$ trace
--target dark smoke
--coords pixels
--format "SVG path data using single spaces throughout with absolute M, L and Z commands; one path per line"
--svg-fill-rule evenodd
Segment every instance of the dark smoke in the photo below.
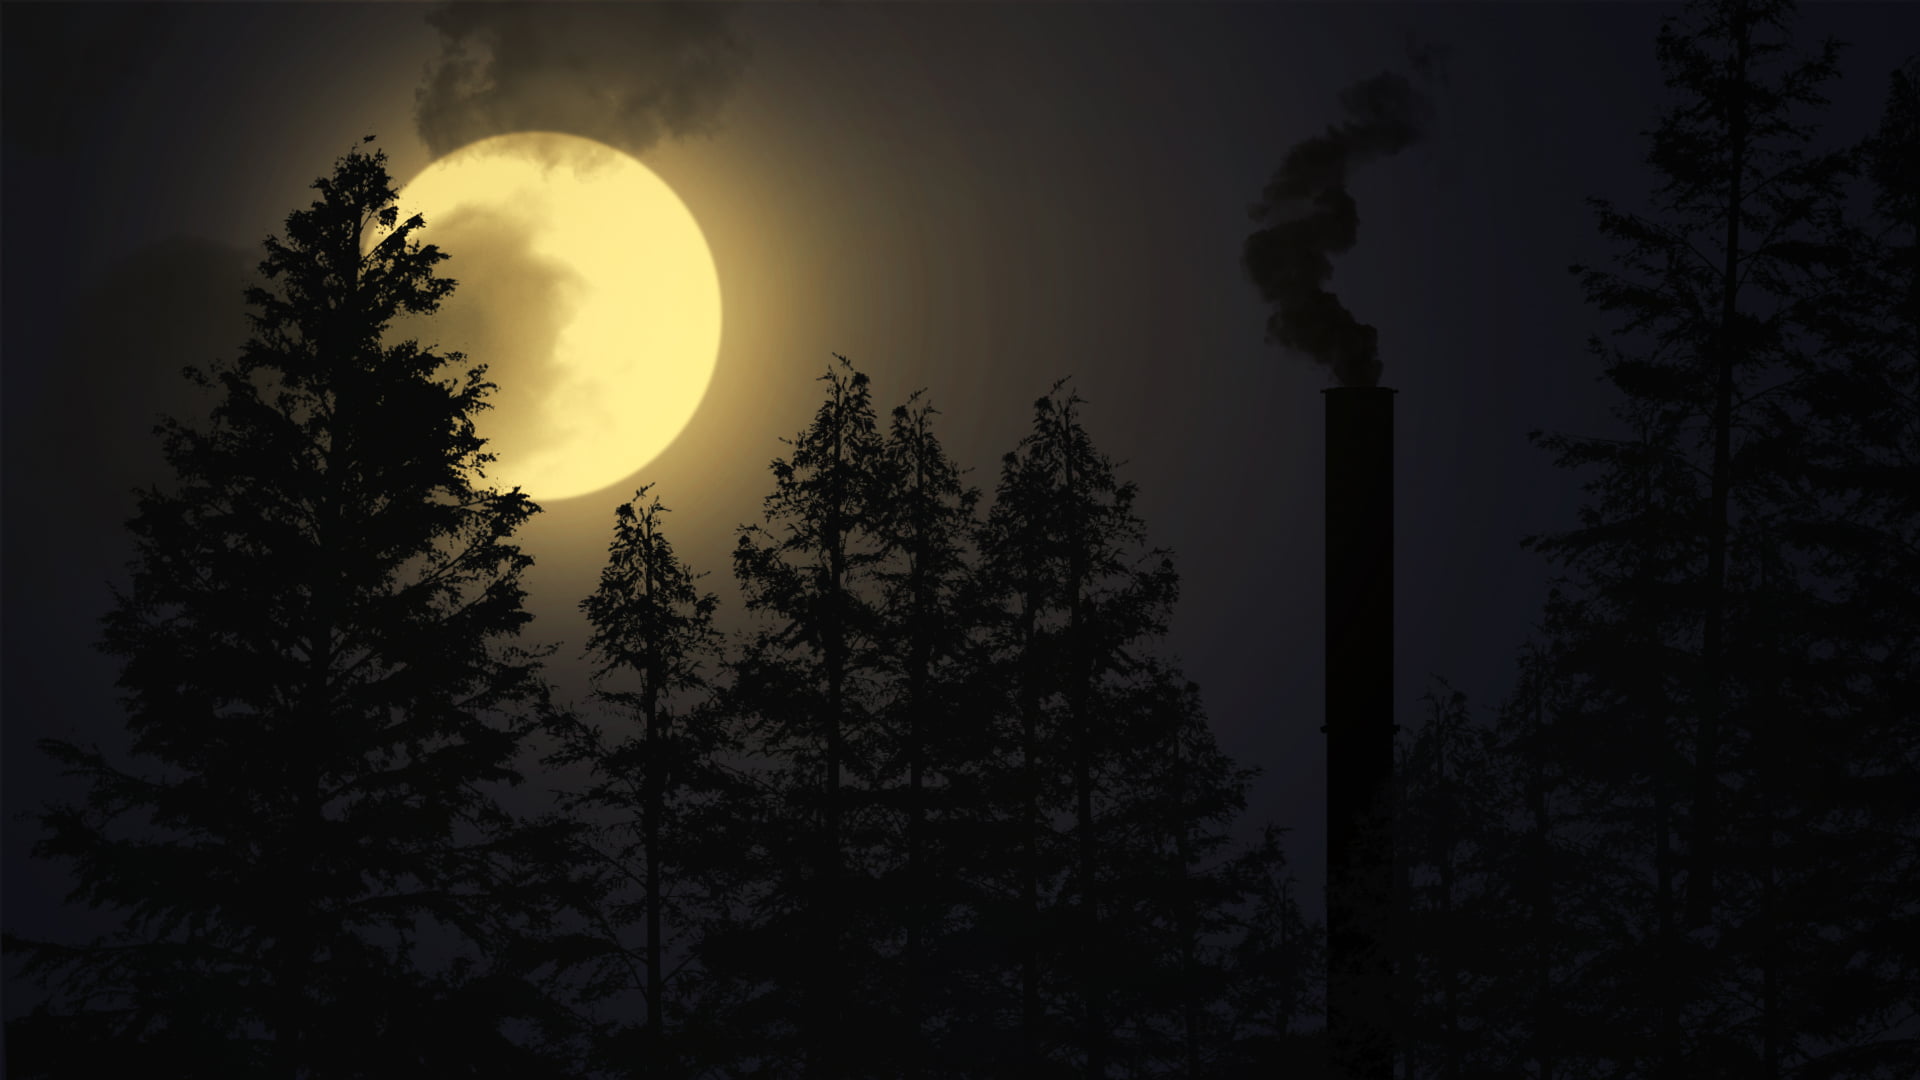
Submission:
M 1255 221 L 1271 224 L 1247 237 L 1242 264 L 1273 310 L 1267 321 L 1267 340 L 1329 366 L 1342 386 L 1375 386 L 1381 374 L 1376 328 L 1359 321 L 1325 285 L 1332 275 L 1331 255 L 1349 250 L 1356 242 L 1359 219 L 1348 181 L 1353 169 L 1371 160 L 1398 153 L 1420 140 L 1432 118 L 1432 101 L 1403 74 L 1388 70 L 1346 88 L 1339 97 L 1347 119 L 1292 147 L 1250 213 Z M 1432 49 L 1409 49 L 1409 65 L 1423 78 L 1436 78 L 1438 56 Z
M 426 18 L 440 32 L 442 49 L 416 94 L 416 123 L 422 139 L 436 156 L 485 137 L 523 131 L 552 131 L 592 138 L 636 155 L 664 137 L 712 132 L 745 67 L 748 50 L 733 28 L 734 5 L 715 3 L 463 3 L 440 4 Z

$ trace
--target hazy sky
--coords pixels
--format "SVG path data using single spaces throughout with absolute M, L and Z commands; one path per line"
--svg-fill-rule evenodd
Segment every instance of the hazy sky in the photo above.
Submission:
M 729 602 L 733 528 L 756 516 L 782 438 L 807 424 L 831 352 L 870 372 L 883 410 L 923 386 L 940 412 L 945 445 L 987 490 L 1048 386 L 1073 375 L 1094 438 L 1137 484 L 1152 542 L 1173 548 L 1184 586 L 1170 645 L 1200 685 L 1223 746 L 1263 770 L 1247 822 L 1291 826 L 1290 852 L 1316 914 L 1322 867 L 1322 369 L 1264 343 L 1265 308 L 1238 263 L 1253 203 L 1289 147 L 1336 120 L 1343 88 L 1406 62 L 1408 35 L 1447 54 L 1426 139 L 1358 173 L 1359 245 L 1337 261 L 1333 288 L 1380 336 L 1382 380 L 1397 396 L 1398 704 L 1406 726 L 1430 672 L 1492 704 L 1544 593 L 1547 568 L 1517 547 L 1524 534 L 1570 525 L 1579 491 L 1526 442 L 1528 429 L 1605 430 L 1607 401 L 1584 340 L 1607 326 L 1584 306 L 1567 264 L 1604 257 L 1584 197 L 1637 202 L 1650 185 L 1638 166 L 1663 96 L 1652 40 L 1669 4 L 784 4 L 689 10 L 609 4 L 443 9 L 413 4 L 8 5 L 4 6 L 3 351 L 5 922 L 21 932 L 90 925 L 55 913 L 65 879 L 25 857 L 35 829 L 12 816 L 62 791 L 31 746 L 48 733 L 117 745 L 112 666 L 89 647 L 126 549 L 120 530 L 134 483 L 163 476 L 149 429 L 156 411 L 189 405 L 174 372 L 235 350 L 246 334 L 240 292 L 261 245 L 359 136 L 375 133 L 401 183 L 443 151 L 484 135 L 536 127 L 591 135 L 634 152 L 673 187 L 705 229 L 721 279 L 726 323 L 713 389 L 680 439 L 621 486 L 548 505 L 521 538 L 538 563 L 530 578 L 534 638 L 564 642 L 554 671 L 564 697 L 583 697 L 577 603 L 595 581 L 616 505 L 639 483 L 657 483 L 678 549 Z M 1828 120 L 1835 139 L 1862 135 L 1876 119 L 1887 73 L 1920 38 L 1920 6 L 1809 4 L 1802 26 L 1853 42 Z

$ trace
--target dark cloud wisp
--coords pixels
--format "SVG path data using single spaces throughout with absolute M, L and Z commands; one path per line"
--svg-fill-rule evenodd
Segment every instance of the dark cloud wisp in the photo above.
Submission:
M 436 6 L 426 17 L 441 36 L 442 53 L 430 64 L 416 98 L 416 124 L 422 138 L 436 157 L 485 137 L 521 131 L 555 131 L 592 138 L 635 154 L 663 138 L 712 131 L 746 64 L 746 47 L 733 28 L 730 4 L 455 3 Z
M 564 373 L 555 356 L 562 332 L 576 314 L 584 281 L 574 269 L 534 250 L 537 224 L 499 208 L 464 206 L 431 221 L 429 240 L 450 256 L 439 269 L 459 285 L 431 316 L 408 317 L 394 323 L 395 338 L 419 338 L 443 354 L 460 350 L 468 359 L 455 370 L 485 362 L 488 380 L 496 384 L 480 426 L 489 452 L 512 460 L 542 449 L 545 433 L 565 424 L 554 416 L 551 398 Z

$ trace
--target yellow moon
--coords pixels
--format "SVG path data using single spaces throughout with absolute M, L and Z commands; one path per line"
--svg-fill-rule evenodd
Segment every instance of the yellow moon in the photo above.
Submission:
M 419 212 L 425 223 L 414 237 L 449 254 L 437 271 L 459 283 L 437 312 L 395 328 L 440 350 L 465 352 L 467 366 L 483 362 L 496 389 L 475 424 L 496 460 L 485 468 L 486 480 L 504 489 L 518 486 L 538 502 L 586 495 L 619 482 L 658 456 L 686 426 L 705 395 L 715 370 L 722 325 L 718 275 L 704 236 L 690 212 L 667 184 L 631 156 L 591 139 L 556 133 L 532 132 L 496 136 L 467 145 L 432 162 L 398 192 L 401 221 Z

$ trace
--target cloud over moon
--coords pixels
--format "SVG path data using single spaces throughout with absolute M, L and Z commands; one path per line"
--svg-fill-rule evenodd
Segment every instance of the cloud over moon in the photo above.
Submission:
M 426 19 L 440 34 L 442 48 L 416 95 L 416 127 L 436 157 L 489 136 L 522 131 L 555 131 L 589 137 L 637 155 L 664 137 L 712 132 L 745 66 L 748 51 L 732 26 L 731 4 L 558 4 L 554 3 L 448 3 L 434 7 Z
M 545 444 L 542 434 L 565 426 L 552 415 L 552 394 L 563 373 L 554 355 L 562 332 L 575 315 L 584 281 L 571 268 L 534 250 L 539 221 L 532 214 L 519 216 L 496 206 L 465 206 L 430 221 L 428 240 L 450 255 L 438 270 L 459 284 L 435 315 L 394 323 L 400 335 L 434 342 L 440 351 L 459 350 L 469 357 L 460 369 L 484 362 L 497 389 L 489 396 L 483 426 L 488 452 L 517 458 L 538 451 Z

